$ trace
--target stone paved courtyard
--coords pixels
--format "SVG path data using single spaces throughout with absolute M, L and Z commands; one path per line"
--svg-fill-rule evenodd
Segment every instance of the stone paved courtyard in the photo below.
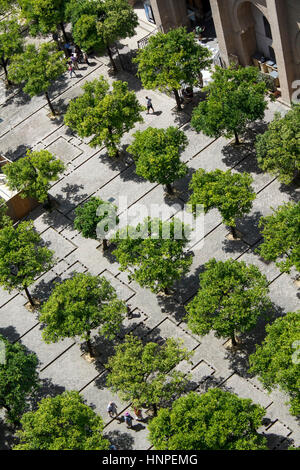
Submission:
M 190 389 L 202 392 L 211 387 L 220 387 L 252 400 L 266 408 L 266 417 L 260 431 L 266 435 L 271 449 L 285 449 L 291 445 L 300 446 L 299 422 L 288 413 L 287 396 L 277 391 L 268 394 L 257 379 L 247 375 L 247 357 L 264 335 L 264 326 L 261 322 L 254 332 L 244 337 L 244 349 L 232 355 L 225 341 L 215 338 L 213 334 L 202 337 L 192 335 L 184 320 L 184 306 L 196 293 L 199 283 L 198 276 L 206 262 L 212 257 L 221 260 L 233 258 L 257 265 L 267 277 L 270 284 L 270 294 L 277 315 L 299 309 L 299 293 L 293 275 L 281 274 L 274 263 L 265 263 L 254 251 L 261 241 L 258 225 L 259 218 L 266 215 L 283 202 L 299 200 L 299 192 L 293 186 L 285 187 L 274 177 L 260 172 L 256 165 L 253 149 L 254 138 L 259 126 L 252 126 L 239 149 L 223 138 L 213 139 L 193 131 L 189 125 L 190 116 L 189 109 L 177 114 L 174 100 L 162 94 L 142 89 L 138 80 L 127 72 L 119 72 L 116 78 L 109 76 L 107 57 L 94 57 L 89 67 L 81 65 L 77 78 L 70 79 L 67 73 L 52 87 L 51 96 L 54 106 L 63 113 L 69 101 L 81 93 L 80 87 L 87 81 L 103 75 L 111 82 L 114 78 L 128 81 L 130 88 L 136 91 L 139 101 L 145 106 L 145 95 L 151 96 L 156 114 L 144 115 L 144 122 L 136 128 L 177 126 L 184 130 L 190 142 L 182 157 L 189 167 L 189 174 L 176 184 L 176 197 L 169 199 L 160 185 L 152 184 L 137 177 L 134 170 L 134 164 L 125 150 L 134 131 L 123 137 L 123 156 L 118 160 L 107 157 L 105 149 L 93 149 L 88 146 L 88 141 L 80 139 L 64 125 L 62 115 L 53 121 L 48 118 L 49 110 L 43 96 L 30 99 L 17 89 L 6 97 L 2 87 L 0 135 L 0 153 L 14 160 L 23 156 L 27 148 L 48 150 L 63 160 L 67 170 L 51 189 L 50 194 L 59 204 L 50 214 L 39 205 L 30 215 L 35 227 L 49 247 L 55 251 L 56 261 L 50 270 L 42 275 L 31 288 L 33 295 L 43 301 L 47 299 L 55 281 L 66 279 L 75 272 L 88 272 L 108 278 L 120 297 L 129 304 L 133 314 L 131 320 L 127 319 L 117 341 L 122 341 L 125 334 L 131 332 L 145 339 L 181 338 L 188 350 L 195 351 L 190 363 L 180 363 L 180 369 L 191 373 Z M 128 207 L 137 208 L 139 204 L 162 204 L 170 209 L 170 216 L 182 217 L 184 206 L 189 197 L 188 184 L 193 172 L 200 168 L 209 170 L 230 168 L 237 172 L 248 171 L 253 177 L 257 196 L 250 214 L 238 223 L 238 228 L 243 235 L 241 241 L 231 241 L 226 238 L 227 232 L 217 211 L 211 211 L 205 218 L 204 240 L 195 240 L 191 247 L 194 257 L 190 272 L 176 287 L 175 294 L 169 297 L 157 296 L 129 281 L 125 273 L 121 273 L 116 262 L 108 255 L 102 254 L 100 242 L 84 239 L 73 227 L 74 209 L 93 195 L 117 201 L 120 196 L 127 196 Z M 147 438 L 147 422 L 139 423 L 135 421 L 132 429 L 128 429 L 121 420 L 109 418 L 106 411 L 107 404 L 111 399 L 115 401 L 120 415 L 131 406 L 111 394 L 106 385 L 107 372 L 105 365 L 109 356 L 113 353 L 114 343 L 94 337 L 99 356 L 95 364 L 84 360 L 80 341 L 68 339 L 48 346 L 43 342 L 37 314 L 29 312 L 25 307 L 27 301 L 23 293 L 0 291 L 0 332 L 13 341 L 19 341 L 38 356 L 42 388 L 39 396 L 54 395 L 70 389 L 80 391 L 88 404 L 104 418 L 105 433 L 119 449 L 149 449 L 150 444 Z M 9 448 L 11 441 L 11 430 L 0 421 L 1 448 Z M 270 104 L 265 116 L 266 123 L 271 120 L 275 111 L 285 112 L 289 109 L 276 102 Z M 136 37 L 123 43 L 135 48 L 137 39 L 147 35 L 147 26 L 141 21 Z

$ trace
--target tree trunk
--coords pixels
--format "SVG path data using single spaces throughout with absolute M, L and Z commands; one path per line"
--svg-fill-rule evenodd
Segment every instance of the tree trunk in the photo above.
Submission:
M 153 415 L 156 416 L 157 416 L 157 411 L 158 413 L 157 406 L 155 403 L 152 405 L 153 411 Z
M 233 346 L 237 346 L 237 343 L 234 332 L 231 334 L 231 341 Z
M 68 38 L 64 27 L 64 23 L 60 23 L 60 25 L 65 41 L 68 42 Z
M 240 142 L 238 134 L 235 130 L 234 132 L 235 138 L 235 144 L 238 145 L 240 144 Z
M 108 128 L 109 134 L 111 138 L 111 144 L 112 144 L 111 146 L 115 149 L 115 153 L 114 157 L 119 158 L 120 156 L 120 155 L 119 151 L 117 147 L 114 143 L 112 138 L 113 136 L 113 132 L 111 127 L 109 125 Z
M 168 287 L 165 287 L 163 290 L 165 295 L 170 295 L 170 291 Z
M 103 244 L 103 250 L 107 250 L 108 248 L 108 244 L 106 239 L 104 239 L 102 240 Z
M 232 226 L 230 226 L 230 231 L 234 239 L 235 238 L 236 240 L 237 236 L 236 228 Z
M 91 342 L 90 335 L 90 331 L 86 333 L 88 334 L 87 345 L 88 351 L 91 357 L 94 357 L 94 353 Z
M 182 110 L 180 97 L 178 91 L 179 90 L 173 89 L 173 93 L 174 93 L 177 105 L 177 108 L 179 111 Z
M 112 55 L 111 51 L 108 45 L 107 48 L 107 52 L 111 62 L 114 72 L 117 72 L 117 68 L 113 58 Z
M 47 199 L 43 206 L 46 210 L 50 210 L 52 206 L 52 202 L 50 198 L 49 194 L 47 194 Z
M 173 188 L 170 183 L 167 183 L 166 185 L 166 189 L 168 193 L 168 194 L 172 195 L 174 193 Z
M 8 60 L 2 59 L 1 64 L 3 68 L 5 75 L 6 80 L 8 85 L 11 85 L 12 84 L 10 80 L 8 78 L 8 73 L 7 68 Z
M 56 114 L 51 102 L 49 97 L 48 92 L 45 92 L 45 95 L 49 106 L 52 114 L 54 115 Z
M 35 304 L 32 298 L 30 293 L 29 292 L 27 287 L 24 287 L 25 292 L 30 303 L 32 307 L 35 307 Z

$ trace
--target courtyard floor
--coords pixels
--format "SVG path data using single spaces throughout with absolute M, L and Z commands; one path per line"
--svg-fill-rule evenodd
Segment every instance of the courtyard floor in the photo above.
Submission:
M 55 251 L 56 261 L 50 270 L 37 279 L 31 290 L 33 296 L 43 301 L 47 299 L 55 282 L 65 279 L 75 272 L 86 272 L 107 277 L 120 295 L 130 306 L 134 316 L 127 320 L 116 342 L 104 341 L 95 335 L 95 342 L 100 354 L 95 364 L 84 360 L 80 341 L 70 339 L 48 346 L 41 339 L 41 327 L 36 313 L 29 312 L 25 306 L 27 300 L 22 292 L 6 292 L 0 288 L 0 332 L 12 341 L 19 341 L 38 356 L 41 385 L 40 397 L 57 394 L 65 390 L 78 390 L 92 408 L 104 418 L 105 433 L 119 449 L 147 449 L 151 447 L 148 439 L 147 421 L 139 423 L 135 421 L 132 429 L 127 429 L 122 419 L 109 419 L 106 410 L 108 402 L 113 399 L 117 404 L 120 417 L 131 406 L 111 394 L 106 385 L 106 361 L 113 352 L 115 343 L 131 332 L 146 340 L 173 337 L 182 339 L 186 347 L 194 352 L 191 362 L 180 364 L 181 370 L 191 374 L 190 389 L 202 392 L 211 387 L 220 387 L 252 400 L 266 408 L 266 417 L 260 431 L 266 435 L 271 449 L 285 449 L 291 445 L 300 446 L 299 422 L 290 415 L 286 403 L 288 397 L 277 391 L 268 394 L 257 379 L 248 375 L 248 356 L 264 336 L 264 323 L 260 323 L 254 332 L 244 337 L 244 348 L 233 355 L 227 347 L 226 341 L 218 339 L 212 334 L 202 337 L 192 335 L 184 320 L 185 313 L 184 306 L 196 294 L 199 284 L 198 278 L 204 263 L 213 257 L 219 260 L 232 258 L 257 265 L 267 277 L 270 284 L 270 295 L 277 316 L 299 308 L 299 296 L 294 275 L 281 274 L 274 263 L 266 263 L 254 252 L 261 240 L 258 224 L 259 218 L 269 214 L 282 203 L 299 200 L 299 190 L 295 187 L 282 185 L 271 175 L 262 173 L 257 167 L 253 147 L 256 133 L 262 129 L 264 123 L 257 123 L 250 128 L 243 145 L 238 148 L 223 138 L 215 139 L 194 132 L 190 126 L 190 110 L 176 112 L 174 99 L 160 93 L 142 89 L 139 81 L 132 75 L 123 71 L 113 78 L 108 74 L 108 57 L 93 57 L 90 67 L 81 65 L 76 78 L 70 79 L 67 73 L 52 87 L 51 96 L 54 106 L 63 113 L 71 99 L 79 95 L 83 84 L 102 75 L 111 82 L 115 79 L 125 80 L 136 93 L 141 104 L 146 105 L 146 94 L 152 97 L 155 114 L 144 114 L 144 122 L 135 128 L 143 130 L 149 126 L 165 128 L 174 124 L 186 133 L 190 143 L 182 156 L 189 168 L 189 174 L 176 184 L 176 197 L 169 199 L 161 186 L 144 181 L 135 174 L 134 164 L 125 150 L 134 130 L 123 138 L 123 156 L 118 160 L 107 157 L 105 149 L 94 149 L 64 126 L 62 114 L 54 120 L 48 119 L 49 110 L 43 96 L 30 99 L 17 88 L 7 94 L 2 85 L 0 99 L 0 153 L 13 160 L 23 157 L 27 149 L 47 149 L 66 163 L 66 170 L 59 181 L 54 184 L 49 194 L 57 201 L 57 206 L 51 213 L 38 206 L 28 217 L 49 247 Z M 191 247 L 194 257 L 190 272 L 176 287 L 174 295 L 169 297 L 158 296 L 128 280 L 126 274 L 119 271 L 118 265 L 109 253 L 103 255 L 99 241 L 85 240 L 73 227 L 74 209 L 92 196 L 118 201 L 119 196 L 127 196 L 127 207 L 136 208 L 140 205 L 160 204 L 170 211 L 168 217 L 182 217 L 185 204 L 189 198 L 188 185 L 192 175 L 199 167 L 208 170 L 220 169 L 251 173 L 257 195 L 251 213 L 239 221 L 238 228 L 242 234 L 241 241 L 231 241 L 226 238 L 227 232 L 217 211 L 212 211 L 205 217 L 204 240 L 194 240 Z M 1 449 L 9 448 L 12 442 L 12 430 L 0 420 Z M 137 40 L 151 31 L 152 25 L 140 25 L 135 38 L 122 44 L 134 49 Z M 265 116 L 265 123 L 271 121 L 275 111 L 287 112 L 288 108 L 276 102 L 270 104 Z

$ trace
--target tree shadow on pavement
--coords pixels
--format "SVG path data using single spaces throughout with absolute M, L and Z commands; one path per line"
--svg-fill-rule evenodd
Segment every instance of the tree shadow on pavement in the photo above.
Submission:
M 125 432 L 121 432 L 117 430 L 112 430 L 103 436 L 109 440 L 111 444 L 116 446 L 117 450 L 133 450 L 134 441 L 133 437 L 129 434 Z

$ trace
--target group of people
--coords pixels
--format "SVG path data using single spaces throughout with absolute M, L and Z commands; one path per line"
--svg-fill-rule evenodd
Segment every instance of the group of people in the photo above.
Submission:
M 79 70 L 79 63 L 85 63 L 88 65 L 90 65 L 88 58 L 88 54 L 84 51 L 81 51 L 81 50 L 77 45 L 71 44 L 66 43 L 64 46 L 66 53 L 69 58 L 68 63 L 68 70 L 70 74 L 70 78 L 72 78 L 73 74 L 74 74 L 76 78 L 76 74 L 75 70 Z
M 137 421 L 143 421 L 143 418 L 141 410 L 137 408 L 134 408 L 134 413 L 135 417 L 131 416 L 131 415 L 127 410 L 125 413 L 123 417 L 126 424 L 128 428 L 132 428 L 132 423 L 134 419 Z M 117 405 L 112 401 L 111 400 L 108 404 L 107 409 L 108 415 L 112 418 L 113 418 L 117 417 L 118 413 L 117 412 Z

